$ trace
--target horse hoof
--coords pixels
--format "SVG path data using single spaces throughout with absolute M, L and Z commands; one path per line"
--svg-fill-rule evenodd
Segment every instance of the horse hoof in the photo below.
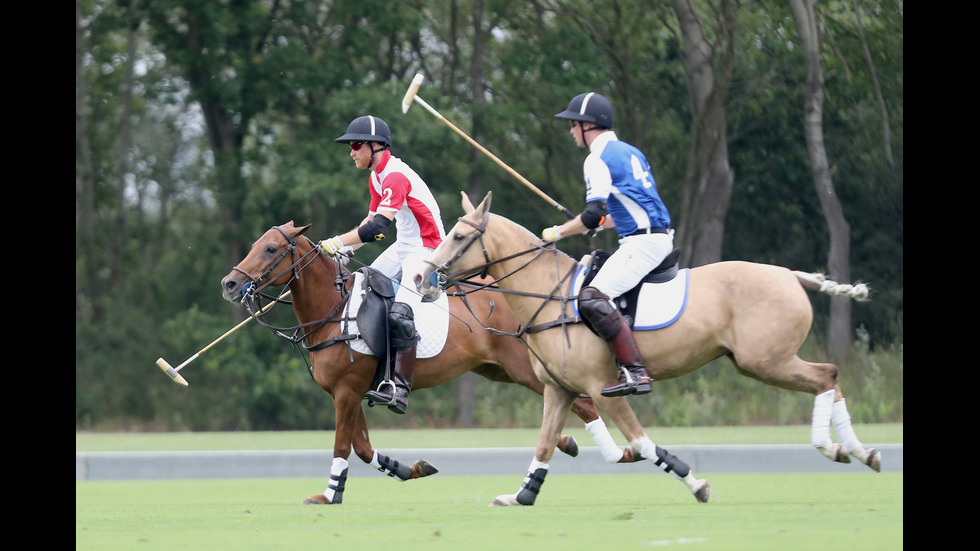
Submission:
M 694 492 L 694 495 L 699 503 L 707 503 L 709 499 L 711 491 L 711 487 L 706 481 L 702 480 L 703 483 L 698 490 Z
M 521 505 L 517 500 L 517 494 L 510 494 L 508 495 L 501 495 L 496 497 L 489 507 L 508 506 Z
M 302 505 L 307 505 L 330 504 L 330 501 L 322 494 L 318 494 L 307 497 L 303 502 Z
M 872 469 L 877 473 L 880 473 L 880 466 L 881 454 L 877 449 L 871 448 L 867 459 L 865 463 Z
M 579 447 L 575 438 L 569 435 L 562 435 L 558 444 L 558 449 L 572 457 L 577 457 L 579 453 Z
M 628 446 L 624 448 L 622 457 L 616 463 L 630 463 L 637 462 L 641 461 L 645 459 L 639 452 L 635 452 L 631 447 Z
M 827 458 L 833 461 L 848 464 L 850 463 L 850 457 L 839 443 L 834 443 L 824 448 L 818 448 Z
M 438 469 L 428 462 L 420 459 L 413 464 L 411 469 L 412 471 L 411 479 L 419 478 L 435 474 L 439 472 Z

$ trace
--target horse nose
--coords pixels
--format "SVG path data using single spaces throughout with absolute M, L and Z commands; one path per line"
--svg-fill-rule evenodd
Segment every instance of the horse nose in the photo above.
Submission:
M 223 291 L 223 295 L 227 298 L 231 298 L 235 297 L 236 293 L 239 283 L 236 281 L 229 275 L 224 277 L 221 281 Z

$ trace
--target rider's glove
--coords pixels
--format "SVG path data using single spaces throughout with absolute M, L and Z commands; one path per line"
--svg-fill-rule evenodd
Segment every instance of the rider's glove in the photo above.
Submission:
M 342 246 L 338 253 L 332 257 L 343 266 L 347 266 L 346 265 L 354 254 L 354 248 L 351 246 Z
M 559 230 L 560 226 L 556 225 L 545 229 L 542 232 L 542 239 L 547 242 L 555 242 L 563 237 Z
M 339 236 L 335 236 L 335 237 L 321 241 L 318 245 L 318 249 L 324 254 L 332 256 L 340 252 L 344 245 Z

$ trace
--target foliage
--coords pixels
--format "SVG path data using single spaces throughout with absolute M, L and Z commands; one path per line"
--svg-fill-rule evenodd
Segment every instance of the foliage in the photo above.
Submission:
M 459 0 L 443 5 L 355 0 L 192 2 L 185 0 L 79 0 L 76 7 L 76 427 L 87 428 L 195 430 L 331 428 L 333 404 L 310 380 L 303 355 L 262 327 L 246 326 L 192 362 L 185 373 L 192 386 L 175 389 L 153 364 L 161 355 L 175 366 L 244 319 L 242 309 L 221 299 L 217 283 L 265 229 L 290 220 L 311 225 L 311 238 L 326 238 L 354 227 L 367 213 L 367 174 L 352 167 L 345 146 L 334 142 L 354 117 L 371 112 L 392 126 L 395 153 L 415 167 L 436 193 L 447 227 L 460 215 L 459 192 L 493 192 L 505 215 L 533 230 L 563 221 L 564 216 L 417 104 L 403 115 L 399 101 L 416 70 L 427 76 L 418 96 L 530 181 L 573 213 L 583 208 L 582 151 L 573 148 L 566 125 L 552 117 L 576 94 L 590 88 L 608 95 L 617 107 L 617 133 L 646 151 L 662 195 L 678 221 L 691 127 L 682 48 L 669 2 L 550 0 L 525 3 Z M 840 374 L 854 418 L 869 422 L 901 420 L 903 332 L 903 3 L 890 0 L 820 3 L 825 70 L 824 128 L 834 181 L 851 228 L 851 272 L 873 288 L 872 301 L 852 309 L 857 347 Z M 802 123 L 803 63 L 786 5 L 768 0 L 739 5 L 735 69 L 726 106 L 734 189 L 726 220 L 723 257 L 774 263 L 811 272 L 823 269 L 829 239 L 811 181 Z M 670 424 L 788 423 L 806 420 L 809 401 L 738 376 L 724 360 L 681 380 L 662 382 L 656 397 L 636 404 L 643 414 Z M 538 399 L 523 388 L 478 381 L 476 419 L 480 425 L 535 426 L 540 416 Z M 452 426 L 457 399 L 455 383 L 427 391 L 406 419 L 370 410 L 372 424 Z M 574 257 L 616 244 L 611 231 L 592 237 L 569 237 L 560 246 Z M 806 355 L 819 358 L 829 307 L 827 298 L 814 297 L 815 325 Z M 355 261 L 368 264 L 383 247 L 360 248 Z M 474 38 L 488 33 L 481 52 Z

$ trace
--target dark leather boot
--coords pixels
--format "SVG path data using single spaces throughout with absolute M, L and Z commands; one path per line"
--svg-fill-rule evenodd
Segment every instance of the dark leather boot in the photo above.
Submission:
M 393 381 L 394 389 L 390 383 L 381 386 L 391 392 L 383 392 L 379 390 L 369 391 L 365 396 L 371 406 L 376 404 L 387 405 L 390 410 L 397 414 L 406 414 L 408 396 L 411 390 L 414 372 L 418 335 L 415 328 L 414 319 L 414 314 L 410 306 L 401 302 L 396 302 L 392 306 L 389 316 L 390 332 L 389 336 L 392 348 L 395 352 L 395 361 Z
M 395 387 L 395 394 L 392 401 L 388 406 L 388 409 L 397 414 L 402 415 L 406 413 L 408 399 L 412 386 L 416 356 L 416 346 L 408 349 L 397 351 L 395 361 L 395 371 L 394 375 Z
M 393 380 L 394 388 L 390 384 L 382 386 L 382 390 L 371 390 L 365 396 L 371 406 L 378 405 L 385 405 L 396 414 L 406 414 L 408 397 L 410 392 L 414 374 L 414 368 L 417 347 L 413 347 L 395 352 L 395 364 Z
M 620 330 L 612 340 L 607 341 L 620 366 L 619 382 L 600 391 L 602 395 L 607 397 L 626 396 L 634 394 L 639 395 L 649 393 L 652 389 L 652 379 L 649 375 L 633 335 L 632 330 L 621 315 L 619 315 Z

